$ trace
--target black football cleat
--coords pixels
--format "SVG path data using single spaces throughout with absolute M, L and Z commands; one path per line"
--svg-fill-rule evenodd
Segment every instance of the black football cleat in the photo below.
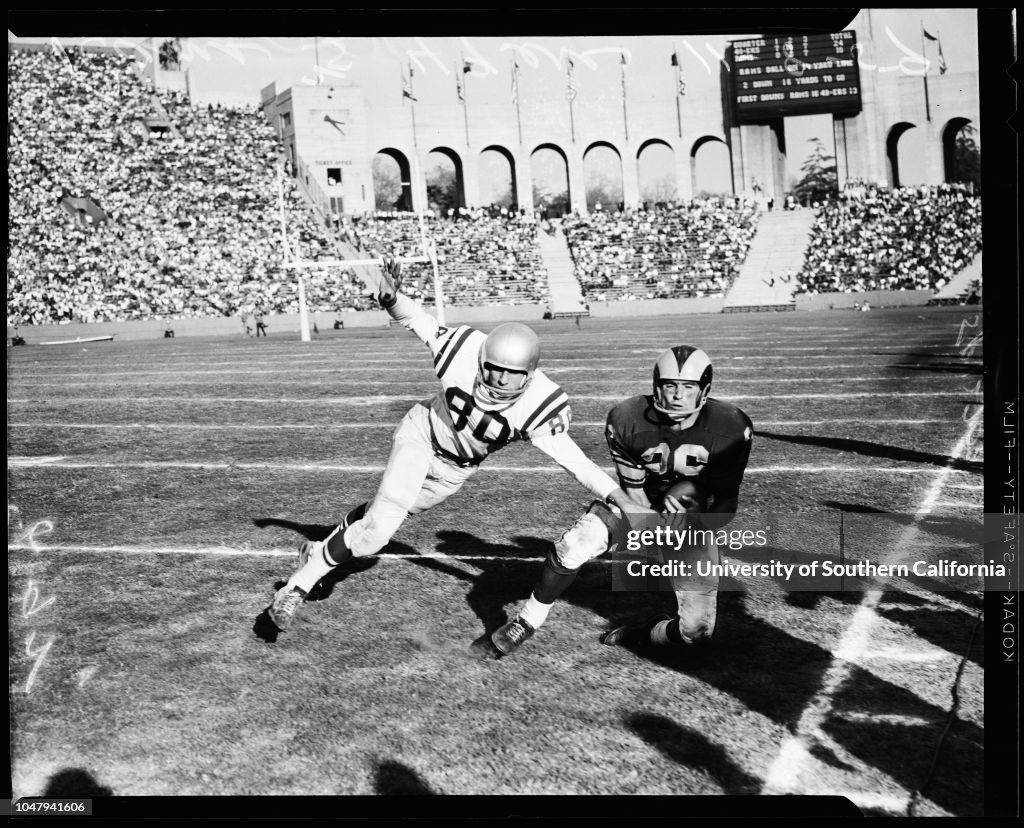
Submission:
M 528 639 L 534 635 L 535 629 L 527 622 L 517 617 L 496 630 L 491 636 L 491 641 L 499 654 L 499 658 L 511 654 Z
M 674 619 L 670 614 L 661 613 L 647 619 L 643 622 L 620 626 L 602 634 L 600 638 L 601 643 L 610 646 L 620 646 L 633 647 L 646 645 L 651 643 L 650 634 L 653 628 L 662 621 Z
M 269 617 L 282 633 L 288 630 L 306 597 L 306 593 L 297 587 L 290 588 L 286 585 L 276 592 L 273 602 L 268 611 Z

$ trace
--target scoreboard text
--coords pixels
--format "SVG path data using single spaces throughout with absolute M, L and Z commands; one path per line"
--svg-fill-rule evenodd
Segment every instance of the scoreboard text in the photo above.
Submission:
M 843 31 L 838 33 L 764 37 L 730 42 L 734 102 L 738 120 L 743 123 L 787 116 L 827 113 L 855 114 L 861 110 L 861 95 L 855 31 Z

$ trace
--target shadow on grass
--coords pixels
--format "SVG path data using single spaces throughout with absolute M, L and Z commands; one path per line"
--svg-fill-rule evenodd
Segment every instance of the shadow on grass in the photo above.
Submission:
M 46 788 L 39 796 L 47 798 L 62 799 L 108 797 L 113 796 L 113 792 L 110 788 L 99 785 L 91 773 L 83 769 L 77 768 L 68 768 L 57 772 L 48 780 Z
M 280 518 L 253 518 L 253 524 L 259 528 L 276 527 L 293 531 L 301 535 L 304 539 L 312 541 L 321 541 L 328 537 L 332 531 L 336 528 L 337 524 L 304 524 Z
M 709 775 L 727 794 L 758 794 L 761 786 L 760 779 L 745 772 L 731 760 L 722 747 L 710 741 L 703 735 L 680 725 L 663 716 L 649 713 L 634 713 L 623 718 L 626 727 L 673 762 Z
M 437 795 L 416 772 L 402 763 L 387 760 L 376 762 L 375 775 L 375 787 L 377 795 L 388 796 L 394 796 L 398 795 L 413 796 Z
M 742 584 L 726 578 L 719 599 L 718 628 L 708 653 L 698 656 L 683 649 L 654 647 L 628 648 L 635 656 L 708 684 L 788 729 L 793 729 L 822 686 L 822 680 L 834 663 L 834 653 L 747 612 Z M 888 774 L 909 791 L 928 784 L 935 749 L 948 718 L 948 712 L 911 691 L 854 666 L 845 681 L 833 693 L 823 729 L 848 753 Z M 489 632 L 507 620 L 505 606 L 526 599 L 538 579 L 550 542 L 532 537 L 514 537 L 515 546 L 489 544 L 467 532 L 439 532 L 437 550 L 461 559 L 473 556 L 480 573 L 470 574 L 438 559 L 411 559 L 412 563 L 471 583 L 466 600 Z M 603 616 L 613 626 L 659 611 L 676 612 L 674 592 L 612 592 L 609 568 L 593 564 L 584 567 L 561 600 Z M 947 785 L 944 766 L 942 784 L 932 784 L 926 795 L 954 815 L 971 813 L 982 789 L 982 729 L 958 718 L 951 732 L 956 732 L 955 782 Z M 708 752 L 704 767 L 725 785 L 745 790 L 752 780 L 736 773 L 720 761 L 723 754 L 681 728 L 674 730 L 663 722 L 642 718 L 629 722 L 642 737 L 691 763 L 695 752 Z M 840 769 L 856 772 L 847 761 L 819 742 L 808 747 L 819 760 Z M 888 589 L 890 601 L 927 603 L 924 599 Z M 845 604 L 858 605 L 864 595 L 852 592 L 838 596 Z M 537 561 L 501 560 L 534 556 Z M 907 725 L 893 725 L 893 718 Z
M 980 666 L 984 666 L 984 648 L 976 646 L 967 651 L 977 616 L 984 608 L 984 596 L 947 589 L 940 581 L 920 577 L 915 579 L 915 586 L 945 596 L 948 600 L 941 605 L 934 602 L 925 593 L 904 591 L 893 585 L 885 585 L 875 611 L 884 618 L 907 627 L 922 639 L 956 656 L 968 658 Z M 828 599 L 849 606 L 857 606 L 863 602 L 866 590 L 848 586 L 845 591 L 789 590 L 786 582 L 780 576 L 772 579 L 780 589 L 787 590 L 784 599 L 789 606 L 803 610 L 818 610 L 823 600 Z M 745 550 L 730 552 L 730 556 L 742 561 L 753 563 L 763 560 L 767 556 L 792 564 L 810 563 L 817 558 L 814 554 L 770 548 L 764 551 Z M 851 578 L 848 584 L 856 584 Z M 961 604 L 963 608 L 950 605 Z
M 819 502 L 827 508 L 843 512 L 858 514 L 891 514 L 888 511 L 862 504 L 851 504 L 828 500 Z
M 346 564 L 338 567 L 331 571 L 315 585 L 306 598 L 306 602 L 319 602 L 331 597 L 335 586 L 352 575 L 367 571 L 380 563 L 377 557 L 353 558 Z M 317 541 L 326 539 L 336 528 L 336 524 L 305 524 L 278 518 L 257 518 L 252 521 L 258 528 L 276 527 L 295 531 L 306 540 Z M 269 617 L 269 605 L 254 620 L 253 631 L 256 636 L 268 643 L 276 643 L 280 631 Z M 285 585 L 286 580 L 277 580 L 273 586 L 275 592 Z M 299 558 L 297 554 L 292 566 L 296 566 Z
M 712 657 L 697 661 L 688 659 L 685 652 L 653 647 L 632 650 L 638 656 L 702 681 L 742 701 L 748 708 L 792 729 L 821 686 L 822 679 L 834 662 L 832 654 L 816 644 L 796 638 L 746 612 L 741 594 L 722 592 L 719 604 L 719 625 L 714 640 Z M 948 720 L 947 711 L 922 699 L 914 692 L 889 682 L 860 667 L 851 667 L 846 679 L 834 692 L 821 728 L 840 746 L 866 764 L 883 771 L 909 791 L 928 784 L 937 742 Z M 925 794 L 947 811 L 961 816 L 976 812 L 983 790 L 983 730 L 975 725 L 954 718 L 955 745 L 944 747 L 943 756 L 955 752 L 955 760 L 947 759 L 940 769 L 944 782 L 930 785 Z M 812 744 L 811 752 L 822 761 L 841 769 L 849 766 L 822 743 Z
M 976 461 L 969 461 L 938 454 L 933 454 L 860 440 L 845 438 L 787 434 L 759 430 L 758 437 L 795 444 L 815 446 L 872 457 L 876 457 L 898 461 L 913 462 L 951 468 L 955 470 L 980 473 L 983 469 L 983 464 Z

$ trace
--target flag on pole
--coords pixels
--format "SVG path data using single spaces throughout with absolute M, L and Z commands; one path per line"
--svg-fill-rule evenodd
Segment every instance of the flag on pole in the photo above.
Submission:
M 410 63 L 408 77 L 407 79 L 404 73 L 402 75 L 402 90 L 403 98 L 407 98 L 414 102 L 417 100 L 413 94 L 412 87 L 413 69 Z
M 938 65 L 940 74 L 944 74 L 949 70 L 945 60 L 941 44 L 941 40 L 938 35 L 934 35 L 927 31 L 922 24 L 922 35 L 926 40 L 937 43 L 938 53 Z
M 679 66 L 678 56 L 676 51 L 674 51 L 671 58 L 671 66 L 675 67 Z
M 513 61 L 512 71 L 511 92 L 511 102 L 514 104 L 518 103 L 519 94 L 518 85 L 518 73 L 519 69 L 517 61 Z
M 463 59 L 463 64 L 462 71 L 463 75 L 472 71 L 472 64 L 470 60 Z
M 570 102 L 574 101 L 578 92 L 578 88 L 574 76 L 574 62 L 570 59 L 568 62 L 567 87 L 567 97 Z

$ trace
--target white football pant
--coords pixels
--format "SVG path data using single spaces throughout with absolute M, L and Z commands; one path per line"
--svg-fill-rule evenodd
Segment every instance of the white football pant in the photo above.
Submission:
M 428 405 L 422 402 L 416 404 L 404 417 L 395 432 L 391 453 L 377 492 L 364 517 L 347 528 L 345 536 L 346 544 L 356 558 L 376 554 L 390 541 L 407 515 L 426 511 L 456 493 L 477 470 L 476 466 L 461 468 L 436 455 L 431 442 Z

